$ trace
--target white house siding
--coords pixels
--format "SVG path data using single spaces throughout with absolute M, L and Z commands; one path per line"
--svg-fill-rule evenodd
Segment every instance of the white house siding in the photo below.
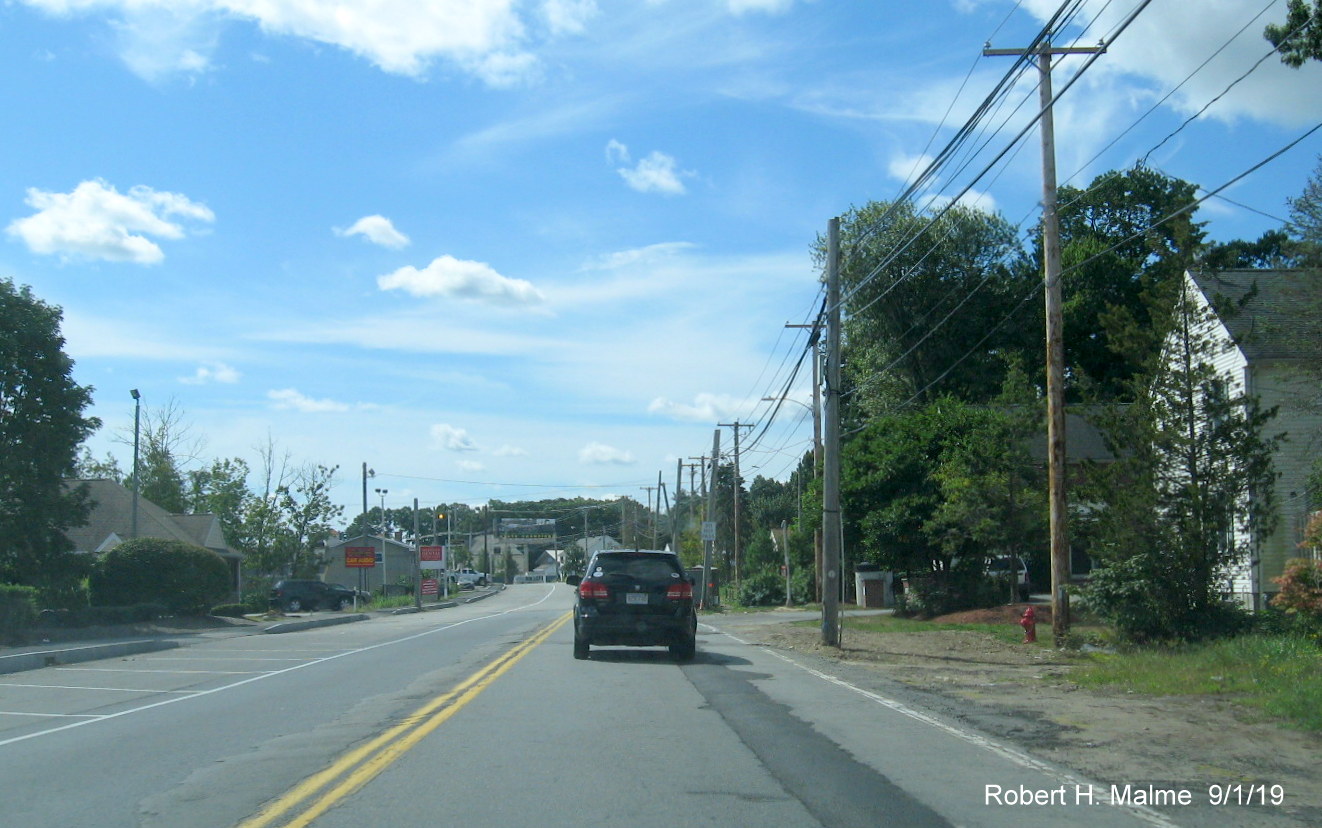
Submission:
M 1240 561 L 1229 574 L 1229 590 L 1249 607 L 1262 608 L 1270 595 L 1279 589 L 1272 579 L 1281 575 L 1288 559 L 1305 554 L 1298 547 L 1307 518 L 1305 484 L 1314 460 L 1322 447 L 1322 416 L 1300 405 L 1300 401 L 1317 396 L 1314 382 L 1297 367 L 1297 360 L 1259 358 L 1251 360 L 1222 322 L 1218 321 L 1213 325 L 1213 334 L 1227 345 L 1213 360 L 1214 369 L 1226 380 L 1231 394 L 1241 390 L 1257 396 L 1263 408 L 1278 407 L 1278 415 L 1267 424 L 1266 435 L 1285 434 L 1286 439 L 1272 460 L 1278 477 L 1273 490 L 1278 517 L 1276 531 L 1259 539 L 1249 559 Z M 1186 274 L 1186 282 L 1201 308 L 1210 308 L 1210 304 L 1190 275 Z M 1236 529 L 1236 542 L 1248 541 L 1248 533 L 1241 527 Z
M 1265 407 L 1279 405 L 1278 416 L 1268 424 L 1268 434 L 1284 433 L 1287 439 L 1273 461 L 1279 476 L 1274 489 L 1279 519 L 1276 531 L 1263 541 L 1261 551 L 1261 593 L 1274 593 L 1280 589 L 1271 579 L 1281 575 L 1288 560 L 1306 554 L 1299 548 L 1307 518 L 1305 487 L 1313 459 L 1319 456 L 1319 436 L 1322 431 L 1322 417 L 1300 406 L 1299 401 L 1306 394 L 1315 393 L 1312 381 L 1290 365 L 1266 362 L 1254 366 L 1252 376 L 1255 391 Z
M 1213 320 L 1202 332 L 1208 334 L 1221 344 L 1212 362 L 1213 370 L 1225 381 L 1227 393 L 1232 396 L 1247 391 L 1252 394 L 1253 379 L 1246 356 L 1234 343 L 1232 334 L 1215 316 L 1207 299 L 1190 277 L 1186 273 L 1185 286 L 1198 308 L 1198 315 L 1211 312 Z M 1238 600 L 1251 608 L 1254 603 L 1254 596 L 1260 591 L 1256 585 L 1257 572 L 1251 557 L 1234 563 L 1228 573 L 1228 590 Z M 1234 529 L 1234 543 L 1246 547 L 1252 540 L 1250 533 L 1241 525 Z

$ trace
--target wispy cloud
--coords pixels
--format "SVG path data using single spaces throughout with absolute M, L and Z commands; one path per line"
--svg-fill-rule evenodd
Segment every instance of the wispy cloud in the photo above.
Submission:
M 478 450 L 478 446 L 465 430 L 448 424 L 440 423 L 431 426 L 430 435 L 435 446 L 446 450 L 456 452 L 472 452 Z
M 241 377 L 240 372 L 225 363 L 219 362 L 211 362 L 199 366 L 193 376 L 179 378 L 181 383 L 192 385 L 202 385 L 211 383 L 232 384 L 237 383 Z
M 333 228 L 336 234 L 345 237 L 360 235 L 373 244 L 392 249 L 402 249 L 410 244 L 410 238 L 396 229 L 391 220 L 383 216 L 374 214 L 359 219 L 347 229 Z
M 665 195 L 682 195 L 687 191 L 681 179 L 694 176 L 694 172 L 678 170 L 678 163 L 674 157 L 659 151 L 653 151 L 634 164 L 627 146 L 612 138 L 606 146 L 607 161 L 612 164 L 624 164 L 616 170 L 630 188 L 643 193 L 657 193 Z
M 633 454 L 604 444 L 592 442 L 583 447 L 579 452 L 579 463 L 586 465 L 631 465 L 636 462 Z
M 184 239 L 185 231 L 181 224 L 167 219 L 175 217 L 210 223 L 216 218 L 209 208 L 177 193 L 155 191 L 150 187 L 138 185 L 123 195 L 100 178 L 82 182 L 71 193 L 57 193 L 28 188 L 25 203 L 39 211 L 31 216 L 13 221 L 7 228 L 8 234 L 21 240 L 35 253 L 70 258 L 156 264 L 164 259 L 164 252 L 150 237 L 173 240 Z
M 328 399 L 314 399 L 292 388 L 267 391 L 267 397 L 274 402 L 274 407 L 278 410 L 292 410 L 304 413 L 320 413 L 349 411 L 353 408 L 348 404 Z
M 740 401 L 729 395 L 698 393 L 691 404 L 676 402 L 664 397 L 657 397 L 650 403 L 648 409 L 649 413 L 659 414 L 676 420 L 688 422 L 712 422 L 740 415 L 742 406 Z

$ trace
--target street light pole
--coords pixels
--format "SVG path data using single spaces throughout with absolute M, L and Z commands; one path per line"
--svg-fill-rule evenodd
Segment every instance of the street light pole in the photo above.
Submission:
M 387 574 L 388 550 L 386 538 L 386 520 L 384 508 L 384 503 L 385 497 L 388 493 L 388 489 L 382 488 L 377 488 L 373 490 L 379 495 L 381 504 L 381 529 L 382 563 L 382 592 L 383 598 L 388 597 L 388 583 Z
M 131 511 L 131 539 L 136 539 L 138 535 L 138 508 L 140 485 L 139 462 L 140 405 L 140 394 L 138 389 L 131 389 L 130 394 L 135 403 L 134 430 L 133 477 L 133 495 Z

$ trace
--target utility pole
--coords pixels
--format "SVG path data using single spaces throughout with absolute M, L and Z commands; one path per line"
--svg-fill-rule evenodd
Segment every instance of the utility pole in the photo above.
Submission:
M 804 328 L 812 330 L 808 344 L 812 351 L 812 377 L 813 398 L 812 409 L 814 429 L 814 439 L 813 450 L 814 462 L 813 475 L 815 479 L 822 475 L 823 454 L 822 431 L 821 427 L 822 419 L 820 368 L 822 359 L 820 350 L 821 324 L 820 320 L 811 325 L 785 324 L 786 328 Z M 823 569 L 822 529 L 819 527 L 814 530 L 814 555 L 815 577 L 818 601 L 822 598 Z
M 822 644 L 836 647 L 840 645 L 839 614 L 841 574 L 840 449 L 840 328 L 839 217 L 834 217 L 828 222 L 827 279 L 827 326 L 825 424 L 825 440 L 823 448 L 823 516 L 822 520 L 823 548 L 822 614 Z
M 732 427 L 734 435 L 734 464 L 733 499 L 734 541 L 733 560 L 734 582 L 738 584 L 740 577 L 741 552 L 740 521 L 741 482 L 740 477 L 740 428 L 751 429 L 757 424 L 742 424 L 737 420 L 733 423 L 717 423 L 722 427 Z
M 714 531 L 715 523 L 715 497 L 717 470 L 719 462 L 720 440 L 720 429 L 716 428 L 714 434 L 711 461 L 711 471 L 710 484 L 707 488 L 707 504 L 703 532 L 704 557 L 703 564 L 703 585 L 701 603 L 701 608 L 705 609 L 711 606 L 710 593 L 713 582 L 711 571 L 715 540 L 714 532 L 708 533 L 708 523 Z
M 421 542 L 419 532 L 419 500 L 414 497 L 413 506 L 413 525 L 414 547 L 413 552 L 415 609 L 421 612 L 421 585 L 420 550 Z
M 1053 636 L 1056 647 L 1063 646 L 1068 635 L 1070 623 L 1067 587 L 1070 570 L 1066 483 L 1067 468 L 1064 390 L 1063 324 L 1061 270 L 1061 254 L 1054 144 L 1053 99 L 1051 73 L 1053 55 L 1105 53 L 1106 46 L 1053 48 L 1048 40 L 1031 52 L 1036 55 L 1040 76 L 1040 131 L 1042 143 L 1043 191 L 1043 247 L 1046 326 L 1047 421 L 1049 488 L 1049 506 Z M 985 56 L 1005 55 L 1022 56 L 1030 51 L 984 48 Z
M 690 467 L 691 470 L 696 467 L 701 473 L 701 482 L 700 491 L 705 494 L 708 488 L 707 481 L 707 463 L 709 459 L 707 456 L 702 456 L 698 457 L 690 457 L 687 459 L 699 461 L 697 464 L 691 464 Z M 692 470 L 690 476 L 692 482 Z
M 652 507 L 652 493 L 657 487 L 645 486 L 643 487 L 638 487 L 642 490 L 646 490 L 648 494 L 648 516 L 649 528 L 653 527 L 654 527 Z M 652 532 L 654 539 L 654 547 L 655 545 L 655 530 L 653 528 Z

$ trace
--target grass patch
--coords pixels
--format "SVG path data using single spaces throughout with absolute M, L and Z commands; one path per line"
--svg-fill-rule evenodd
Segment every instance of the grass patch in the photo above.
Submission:
M 1300 636 L 1255 634 L 1196 644 L 1164 648 L 1146 648 L 1099 656 L 1074 671 L 1070 678 L 1084 686 L 1110 685 L 1150 695 L 1195 695 L 1218 696 L 1261 711 L 1291 727 L 1311 731 L 1322 731 L 1322 652 L 1310 641 Z

